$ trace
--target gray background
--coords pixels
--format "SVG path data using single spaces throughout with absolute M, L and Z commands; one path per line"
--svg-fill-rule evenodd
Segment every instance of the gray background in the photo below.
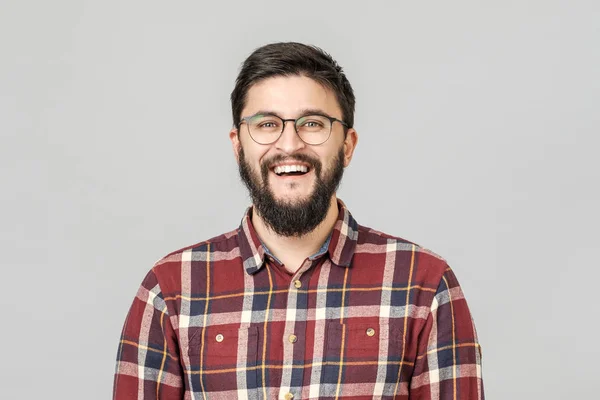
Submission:
M 398 2 L 201 2 L 197 0 L 172 2 L 60 1 L 2 1 L 0 8 L 1 241 L 2 245 L 0 397 L 5 398 L 109 399 L 118 340 L 125 314 L 145 273 L 166 253 L 236 228 L 249 201 L 239 181 L 227 134 L 231 124 L 229 97 L 240 62 L 255 48 L 267 42 L 293 40 L 316 44 L 330 52 L 344 67 L 357 95 L 356 127 L 361 137 L 352 165 L 348 168 L 340 195 L 361 224 L 412 240 L 444 256 L 455 269 L 474 315 L 483 348 L 485 385 L 488 399 L 565 399 L 598 398 L 598 273 L 600 86 L 600 3 L 596 1 Z

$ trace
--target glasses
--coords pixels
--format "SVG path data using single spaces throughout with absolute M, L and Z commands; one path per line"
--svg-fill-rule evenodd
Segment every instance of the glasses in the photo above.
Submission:
M 319 145 L 327 141 L 331 134 L 333 123 L 337 121 L 345 127 L 348 128 L 346 123 L 336 118 L 320 114 L 314 114 L 308 115 L 295 119 L 285 119 L 273 114 L 264 114 L 262 113 L 251 116 L 242 118 L 238 126 L 238 130 L 243 122 L 247 124 L 250 136 L 256 143 L 264 145 L 271 144 L 277 141 L 283 133 L 286 122 L 290 121 L 294 123 L 295 131 L 302 141 L 310 145 Z

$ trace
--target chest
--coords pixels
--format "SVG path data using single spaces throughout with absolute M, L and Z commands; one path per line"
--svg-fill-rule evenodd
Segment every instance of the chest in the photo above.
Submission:
M 270 266 L 254 275 L 227 276 L 214 270 L 204 294 L 191 295 L 180 304 L 182 314 L 189 313 L 180 320 L 179 332 L 182 364 L 188 377 L 190 391 L 217 393 L 224 396 L 244 390 L 260 398 L 281 398 L 279 391 L 282 387 L 292 388 L 303 397 L 311 397 L 317 389 L 317 397 L 326 397 L 345 385 L 355 391 L 372 393 L 374 383 L 380 383 L 382 393 L 398 392 L 399 382 L 407 381 L 416 355 L 416 347 L 413 340 L 425 318 L 417 314 L 425 311 L 414 303 L 417 299 L 404 282 L 394 282 L 394 274 L 377 271 L 338 267 L 327 260 L 318 265 L 299 270 L 293 277 Z

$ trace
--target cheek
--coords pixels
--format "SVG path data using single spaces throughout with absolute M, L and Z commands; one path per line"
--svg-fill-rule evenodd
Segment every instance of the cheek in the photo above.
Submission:
M 240 146 L 243 150 L 244 156 L 246 163 L 250 165 L 254 169 L 259 169 L 262 162 L 266 154 L 266 150 L 255 147 L 257 146 L 252 146 L 252 144 L 240 143 Z
M 324 168 L 330 169 L 338 160 L 337 159 L 344 153 L 341 153 L 342 147 L 340 146 L 341 147 L 336 147 L 328 150 L 326 154 L 319 154 L 319 159 L 320 159 L 322 163 Z

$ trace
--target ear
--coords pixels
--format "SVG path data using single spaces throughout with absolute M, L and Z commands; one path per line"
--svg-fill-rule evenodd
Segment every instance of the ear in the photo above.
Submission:
M 358 134 L 354 128 L 350 128 L 347 132 L 344 142 L 344 167 L 348 167 L 350 163 L 353 156 L 354 151 L 358 142 Z
M 235 158 L 238 163 L 239 161 L 239 152 L 241 144 L 239 136 L 239 132 L 237 128 L 233 127 L 229 133 L 229 137 L 231 141 Z

